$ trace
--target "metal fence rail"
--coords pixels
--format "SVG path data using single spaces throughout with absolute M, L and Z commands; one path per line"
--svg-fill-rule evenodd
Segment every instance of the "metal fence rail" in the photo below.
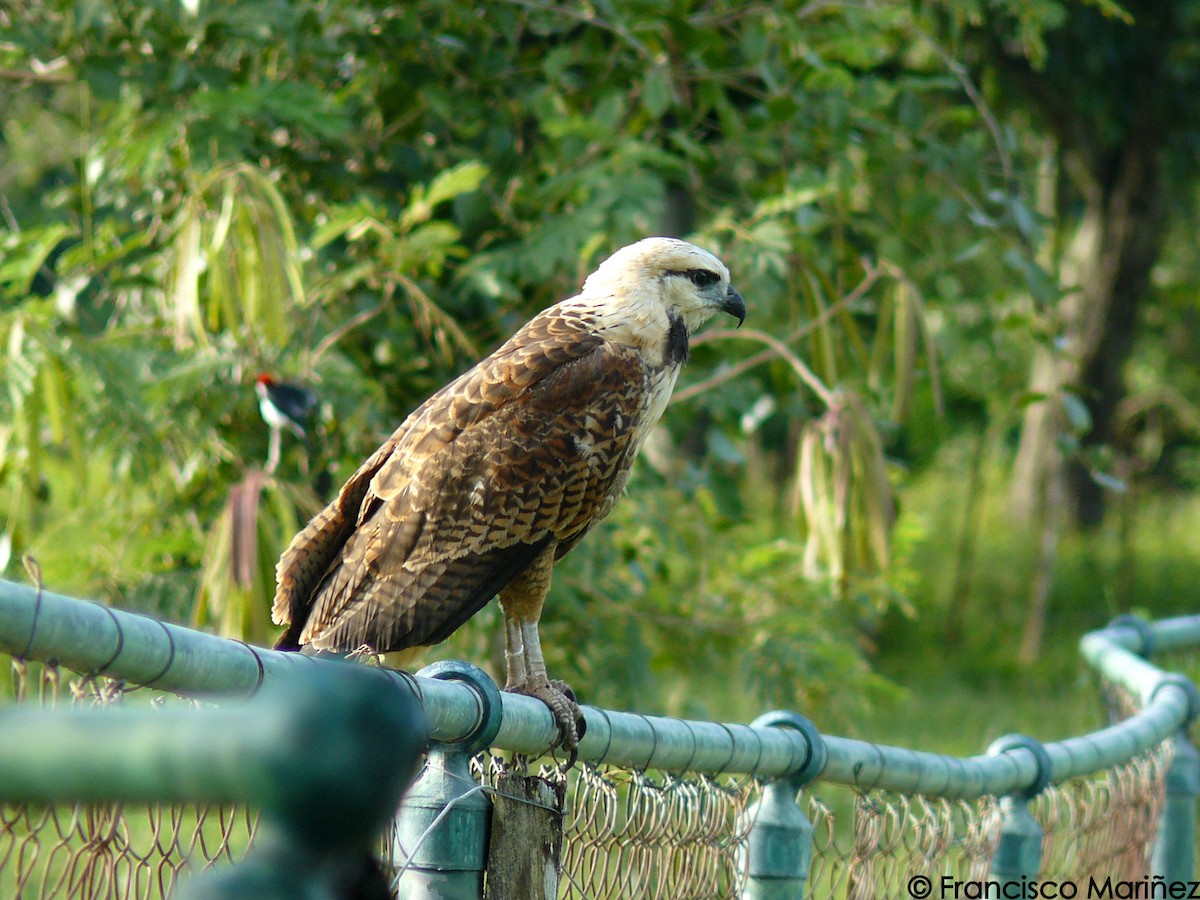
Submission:
M 1119 779 L 1140 778 L 1122 802 L 1135 808 L 1146 791 L 1156 792 L 1148 835 L 1135 837 L 1151 848 L 1154 873 L 1174 880 L 1191 878 L 1196 793 L 1200 790 L 1200 767 L 1185 731 L 1200 709 L 1200 696 L 1187 678 L 1158 669 L 1145 658 L 1155 651 L 1200 645 L 1200 615 L 1149 624 L 1127 619 L 1083 638 L 1082 655 L 1104 680 L 1132 696 L 1136 711 L 1116 724 L 1089 734 L 1045 745 L 1023 735 L 1000 739 L 984 755 L 960 758 L 823 735 L 801 715 L 770 713 L 750 725 L 689 721 L 583 707 L 588 729 L 578 749 L 583 775 L 574 774 L 571 790 L 580 803 L 628 805 L 643 797 L 671 799 L 699 789 L 728 800 L 720 815 L 728 834 L 716 843 L 739 860 L 723 891 L 749 897 L 803 896 L 815 869 L 827 868 L 839 895 L 871 897 L 870 877 L 838 870 L 820 835 L 826 813 L 806 785 L 847 785 L 859 794 L 900 796 L 893 807 L 918 831 L 976 833 L 992 878 L 1036 877 L 1049 838 L 1029 809 L 1051 797 L 1065 805 L 1072 781 L 1086 777 L 1117 779 L 1102 792 L 1107 799 L 1121 794 Z M 546 753 L 558 731 L 547 709 L 537 700 L 503 693 L 473 665 L 438 664 L 415 676 L 383 670 L 376 678 L 423 709 L 432 745 L 424 772 L 401 808 L 391 854 L 401 896 L 480 896 L 494 802 L 516 787 L 469 768 L 473 757 L 488 749 L 537 758 Z M 214 694 L 247 696 L 332 667 L 328 660 L 262 649 L 0 580 L 0 650 L 19 659 L 54 660 L 83 675 L 106 676 L 193 696 Z M 26 750 L 20 740 L 0 745 L 0 783 L 0 798 L 47 799 L 31 785 L 9 780 L 9 769 Z M 603 853 L 620 854 L 623 848 L 609 841 L 602 853 L 571 857 L 578 866 L 604 867 Z M 662 869 L 689 865 L 677 853 L 670 863 L 648 862 L 646 877 L 676 877 Z M 551 783 L 566 784 L 567 774 L 552 768 L 541 773 Z M 568 895 L 589 896 L 577 881 L 564 886 Z M 869 803 L 856 810 L 856 821 L 871 823 Z M 635 773 L 630 781 L 604 776 L 617 770 Z M 656 782 L 636 773 L 668 772 Z M 798 794 L 809 794 L 807 811 L 797 804 Z M 814 853 L 830 858 L 814 868 Z M 119 750 L 106 761 L 119 766 Z

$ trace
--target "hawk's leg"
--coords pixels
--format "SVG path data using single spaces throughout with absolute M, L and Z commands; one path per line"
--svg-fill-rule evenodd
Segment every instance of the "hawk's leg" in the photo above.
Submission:
M 583 717 L 572 691 L 562 682 L 548 679 L 537 626 L 549 587 L 554 558 L 555 545 L 551 544 L 535 558 L 533 562 L 501 591 L 499 597 L 505 624 L 507 681 L 504 690 L 534 697 L 546 704 L 558 723 L 561 745 L 573 755 L 582 733 Z

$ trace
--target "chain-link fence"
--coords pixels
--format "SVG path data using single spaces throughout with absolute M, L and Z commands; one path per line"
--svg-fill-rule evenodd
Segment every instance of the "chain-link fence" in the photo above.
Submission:
M 1014 818 L 1027 812 L 1036 826 L 1033 867 L 1024 877 L 1081 884 L 1089 877 L 1131 882 L 1151 877 L 1165 822 L 1174 749 L 1196 711 L 1194 688 L 1145 664 L 1111 635 L 1104 665 L 1126 660 L 1102 681 L 1118 725 L 1051 746 L 1017 742 L 987 756 L 959 759 L 818 735 L 802 718 L 783 716 L 752 726 L 662 720 L 605 711 L 589 722 L 589 743 L 581 746 L 581 763 L 569 768 L 536 753 L 553 727 L 534 701 L 507 697 L 495 712 L 469 672 L 442 681 L 408 676 L 399 680 L 421 699 L 442 751 L 459 745 L 472 760 L 441 800 L 426 790 L 422 800 L 437 807 L 401 849 L 405 807 L 377 844 L 390 888 L 405 897 L 410 878 L 428 886 L 452 875 L 483 892 L 489 877 L 485 834 L 469 837 L 456 817 L 481 797 L 535 806 L 555 818 L 562 849 L 547 850 L 552 895 L 567 898 L 679 898 L 758 897 L 765 880 L 792 885 L 799 897 L 868 899 L 909 897 L 912 878 L 980 884 L 990 877 L 1014 877 L 1000 862 Z M 196 872 L 237 863 L 251 855 L 261 826 L 256 804 L 119 802 L 101 803 L 0 803 L 0 896 L 24 898 L 151 898 L 167 896 Z M 214 703 L 107 677 L 73 675 L 62 665 L 9 657 L 7 694 L 18 707 L 199 709 Z M 19 647 L 25 656 L 70 660 L 70 654 L 15 635 L 22 601 L 0 592 L 0 646 Z M 463 870 L 448 874 L 420 861 L 438 831 L 448 829 L 459 843 L 447 845 Z M 249 689 L 301 662 L 242 646 L 238 652 L 253 654 Z M 162 625 L 171 645 L 170 661 L 192 660 L 213 638 Z M 95 649 L 113 675 L 136 627 L 107 609 L 95 621 L 123 628 L 117 655 Z M 507 777 L 535 772 L 551 789 L 540 799 L 509 792 Z M 485 732 L 491 751 L 479 753 L 468 737 Z M 56 640 L 69 642 L 71 629 L 55 626 Z M 209 688 L 197 674 L 194 694 L 203 697 Z
M 662 900 L 737 895 L 743 885 L 738 854 L 744 849 L 750 824 L 745 812 L 761 793 L 755 780 L 749 777 L 657 772 L 587 764 L 570 773 L 565 834 L 562 897 L 578 900 L 599 900 L 634 897 Z

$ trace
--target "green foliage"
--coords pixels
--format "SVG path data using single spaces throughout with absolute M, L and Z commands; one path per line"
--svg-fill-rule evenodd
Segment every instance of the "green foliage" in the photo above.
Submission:
M 1154 494 L 1133 483 L 1111 518 L 1097 532 L 1065 534 L 1055 562 L 1043 658 L 1032 668 L 1018 669 L 1013 660 L 1013 635 L 1023 627 L 1024 601 L 1037 563 L 1031 548 L 1037 537 L 1012 528 L 1005 497 L 1007 452 L 1001 435 L 987 445 L 980 502 L 980 538 L 969 580 L 952 582 L 948 576 L 960 562 L 956 537 L 971 485 L 960 476 L 969 447 L 964 435 L 947 442 L 940 451 L 942 463 L 907 481 L 898 529 L 919 528 L 933 539 L 917 542 L 907 560 L 912 596 L 922 598 L 919 617 L 890 612 L 880 630 L 880 668 L 906 685 L 955 679 L 1008 691 L 1053 693 L 1079 679 L 1083 670 L 1074 651 L 1082 633 L 1100 628 L 1118 615 L 1131 612 L 1150 619 L 1186 614 L 1193 585 L 1200 574 L 1200 506 L 1194 496 Z M 956 603 L 964 608 L 960 640 L 947 643 L 944 638 L 945 621 Z M 913 652 L 913 647 L 936 647 L 939 652 Z
M 258 471 L 253 471 L 230 490 L 229 502 L 209 534 L 192 625 L 199 627 L 213 626 L 218 632 L 261 644 L 270 643 L 273 633 L 270 615 L 275 589 L 275 565 L 281 549 L 323 505 L 306 487 L 280 482 Z
M 568 294 L 604 254 L 649 232 L 689 235 L 726 258 L 763 342 L 722 336 L 699 342 L 678 402 L 615 514 L 561 566 L 545 629 L 550 662 L 590 700 L 692 713 L 698 700 L 661 686 L 712 683 L 714 705 L 745 703 L 743 684 L 775 704 L 833 709 L 852 691 L 882 696 L 867 660 L 871 631 L 910 579 L 890 523 L 899 463 L 918 469 L 935 457 L 939 409 L 1009 408 L 1023 385 L 1036 307 L 1057 295 L 1034 251 L 1045 224 L 1031 210 L 1037 148 L 1012 121 L 998 122 L 950 47 L 938 42 L 998 10 L 1035 63 L 1060 3 L 846 4 L 695 2 L 568 3 L 324 2 L 71 3 L 40 0 L 0 13 L 0 102 L 8 112 L 0 145 L 0 337 L 6 349 L 0 407 L 0 546 L 41 559 L 48 584 L 262 638 L 274 558 L 311 507 L 311 486 L 324 478 L 323 500 L 415 405 L 543 306 Z M 274 480 L 256 482 L 268 444 L 251 385 L 263 369 L 305 382 L 323 398 L 312 443 L 289 442 Z M 481 659 L 493 655 L 492 609 L 447 648 Z M 805 447 L 811 503 L 801 524 L 787 510 Z M 257 483 L 255 517 L 235 521 L 230 499 Z
M 163 318 L 174 325 L 174 345 L 184 347 L 191 341 L 207 342 L 210 334 L 226 332 L 241 336 L 250 345 L 285 346 L 290 336 L 291 317 L 308 307 L 300 264 L 300 252 L 291 215 L 275 185 L 260 171 L 244 163 L 212 169 L 187 191 L 172 227 L 171 260 L 165 287 Z

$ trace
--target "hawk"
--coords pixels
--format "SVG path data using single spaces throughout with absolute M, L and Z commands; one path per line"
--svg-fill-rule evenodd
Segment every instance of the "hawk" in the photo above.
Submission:
M 442 642 L 498 594 L 506 638 L 507 690 L 538 698 L 550 708 L 560 728 L 560 743 L 573 752 L 583 720 L 572 692 L 560 682 L 548 681 L 537 626 L 550 585 L 552 567 L 611 509 L 624 488 L 636 454 L 666 406 L 689 347 L 689 336 L 717 311 L 745 320 L 745 305 L 722 262 L 707 251 L 676 238 L 647 238 L 617 251 L 586 279 L 579 294 L 543 310 L 492 354 L 423 402 L 352 476 L 335 499 L 295 537 L 278 562 L 273 621 L 288 628 L 277 644 L 279 649 L 352 650 L 367 645 L 379 654 Z

